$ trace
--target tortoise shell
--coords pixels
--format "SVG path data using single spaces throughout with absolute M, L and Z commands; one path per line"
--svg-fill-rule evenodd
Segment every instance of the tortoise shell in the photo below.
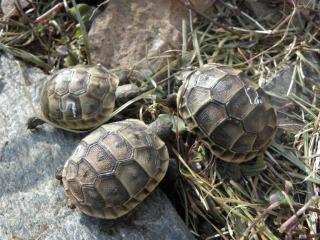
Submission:
M 164 142 L 142 122 L 138 120 L 127 120 L 103 125 L 94 131 L 82 140 L 72 155 L 65 164 L 62 174 L 62 179 L 66 194 L 73 204 L 84 213 L 97 218 L 112 219 L 117 218 L 127 213 L 134 208 L 152 192 L 165 175 L 168 166 L 169 158 L 167 149 Z
M 216 156 L 225 161 L 237 163 L 248 161 L 264 151 L 270 144 L 277 128 L 277 115 L 267 96 L 261 88 L 240 75 L 241 71 L 225 66 L 211 65 L 207 65 L 202 68 L 192 71 L 185 72 L 183 75 L 185 82 L 180 88 L 178 93 L 177 102 L 180 115 L 186 121 L 188 128 L 209 141 Z
M 118 80 L 116 77 L 100 66 L 93 66 L 79 65 L 74 67 L 63 69 L 59 71 L 46 81 L 41 94 L 41 109 L 44 116 L 49 122 L 66 129 L 90 129 L 99 126 L 108 120 L 114 108 L 115 102 L 115 91 L 118 85 Z

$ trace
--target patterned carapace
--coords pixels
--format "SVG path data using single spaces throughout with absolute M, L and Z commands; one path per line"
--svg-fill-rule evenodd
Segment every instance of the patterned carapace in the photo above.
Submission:
M 77 65 L 79 66 L 63 69 L 52 76 L 45 84 L 41 96 L 41 109 L 44 116 L 48 121 L 67 129 L 88 129 L 96 127 L 107 121 L 114 108 L 115 102 L 115 92 L 118 85 L 118 79 L 100 66 L 93 66 Z
M 169 158 L 167 149 L 163 141 L 142 122 L 138 120 L 127 120 L 124 121 L 106 124 L 100 127 L 83 139 L 66 163 L 63 170 L 63 184 L 67 195 L 73 204 L 84 213 L 98 218 L 113 219 L 121 216 L 125 214 L 135 207 L 152 192 L 164 176 L 168 166 Z
M 185 120 L 190 130 L 195 132 L 201 136 L 211 142 L 214 153 L 223 160 L 238 163 L 250 160 L 266 149 L 270 145 L 273 136 L 277 127 L 277 118 L 275 109 L 272 106 L 267 96 L 259 86 L 240 76 L 240 71 L 234 69 L 229 67 L 216 65 L 207 65 L 202 68 L 182 74 L 185 81 L 179 91 L 177 100 L 180 114 Z

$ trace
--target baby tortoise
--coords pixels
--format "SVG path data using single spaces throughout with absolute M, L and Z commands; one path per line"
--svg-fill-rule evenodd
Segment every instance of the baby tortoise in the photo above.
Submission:
M 108 119 L 114 108 L 115 102 L 115 92 L 118 85 L 118 78 L 104 68 L 98 65 L 94 66 L 78 65 L 77 66 L 63 69 L 54 74 L 51 78 L 46 81 L 42 90 L 40 102 L 42 114 L 44 119 L 38 118 L 31 118 L 28 122 L 28 128 L 34 128 L 38 125 L 46 122 L 60 128 L 78 130 L 90 129 L 98 126 L 102 124 Z
M 210 142 L 216 156 L 223 160 L 228 162 L 239 163 L 251 160 L 252 158 L 265 151 L 270 144 L 277 128 L 277 115 L 267 96 L 261 88 L 244 77 L 240 75 L 241 71 L 226 66 L 212 65 L 205 65 L 204 67 L 191 71 L 184 72 L 183 75 L 184 84 L 180 87 L 177 98 L 178 109 L 181 116 L 185 121 L 189 129 Z
M 124 215 L 134 208 L 148 196 L 155 188 L 163 178 L 168 167 L 169 159 L 168 151 L 164 142 L 160 139 L 158 135 L 165 137 L 171 127 L 171 123 L 167 122 L 159 124 L 161 122 L 156 121 L 148 126 L 141 121 L 132 119 L 123 121 L 111 123 L 103 125 L 91 133 L 82 140 L 71 156 L 66 162 L 62 171 L 62 181 L 67 196 L 72 204 L 85 214 L 98 218 L 109 219 L 114 219 Z
M 33 129 L 37 126 L 46 122 L 56 127 L 71 131 L 74 130 L 87 130 L 95 128 L 103 124 L 110 119 L 111 114 L 114 109 L 116 99 L 123 101 L 138 94 L 140 90 L 135 84 L 129 84 L 118 87 L 119 80 L 117 76 L 100 65 L 90 66 L 92 65 L 77 65 L 77 66 L 66 68 L 59 71 L 46 81 L 42 90 L 40 102 L 41 106 L 41 111 L 43 116 L 30 118 L 27 124 L 29 129 Z

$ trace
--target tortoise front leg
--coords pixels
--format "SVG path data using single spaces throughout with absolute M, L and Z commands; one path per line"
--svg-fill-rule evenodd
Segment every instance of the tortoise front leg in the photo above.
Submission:
M 59 166 L 56 170 L 55 174 L 55 178 L 60 181 L 61 186 L 62 184 L 62 177 L 63 165 Z

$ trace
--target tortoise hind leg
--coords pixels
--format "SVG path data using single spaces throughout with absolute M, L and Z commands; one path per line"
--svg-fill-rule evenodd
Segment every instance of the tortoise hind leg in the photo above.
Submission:
M 57 168 L 55 173 L 55 177 L 58 181 L 59 179 L 60 185 L 63 185 L 62 178 L 62 174 L 64 166 L 62 165 L 58 167 Z M 76 207 L 74 203 L 68 198 L 67 200 L 67 204 L 68 208 L 73 209 L 77 208 Z
M 26 125 L 27 125 L 27 129 L 31 129 L 32 130 L 36 128 L 36 127 L 45 123 L 45 121 L 37 117 L 33 117 L 29 118 Z

